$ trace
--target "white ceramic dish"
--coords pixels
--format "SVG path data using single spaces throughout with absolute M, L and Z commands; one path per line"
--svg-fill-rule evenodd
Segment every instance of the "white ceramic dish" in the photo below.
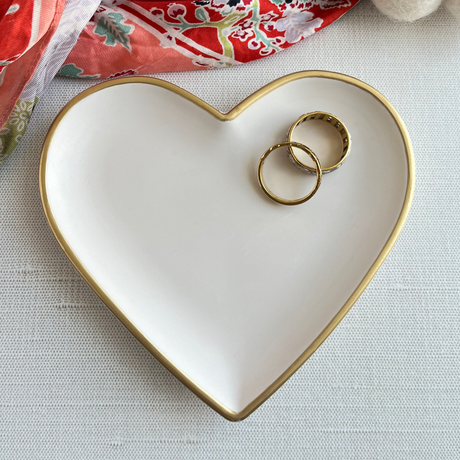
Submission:
M 395 242 L 409 210 L 414 182 L 412 154 L 408 135 L 397 113 L 376 90 L 351 77 L 325 72 L 303 72 L 284 77 L 263 88 L 225 115 L 176 86 L 155 79 L 135 77 L 98 84 L 71 101 L 55 120 L 45 141 L 40 170 L 40 186 L 45 212 L 58 241 L 74 265 L 111 310 L 160 361 L 209 405 L 231 421 L 244 418 L 272 394 L 322 343 L 364 290 Z M 259 157 L 272 144 L 283 141 L 291 124 L 302 114 L 317 110 L 331 112 L 346 124 L 354 141 L 351 154 L 341 169 L 324 177 L 322 186 L 312 200 L 297 207 L 286 207 L 267 200 L 257 185 L 256 168 Z M 285 198 L 297 198 L 311 187 L 315 179 L 294 168 L 282 151 L 266 162 L 267 181 Z M 321 128 L 312 126 L 306 136 L 295 139 L 306 142 L 324 160 L 337 141 Z

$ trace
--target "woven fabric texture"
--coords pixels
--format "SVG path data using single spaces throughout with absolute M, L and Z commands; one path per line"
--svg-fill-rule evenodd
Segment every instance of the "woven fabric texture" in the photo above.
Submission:
M 23 141 L 0 171 L 0 459 L 251 459 L 459 459 L 460 443 L 460 157 L 458 137 L 460 92 L 460 26 L 443 8 L 428 18 L 412 24 L 398 24 L 379 13 L 371 3 L 365 0 L 335 24 L 276 56 L 235 68 L 160 75 L 225 111 L 274 78 L 299 70 L 320 69 L 342 72 L 366 81 L 386 95 L 400 113 L 412 137 L 417 167 L 416 193 L 409 219 L 394 249 L 366 291 L 332 335 L 294 377 L 248 419 L 239 423 L 226 422 L 177 381 L 125 330 L 72 268 L 49 230 L 40 203 L 37 174 L 41 145 L 52 120 L 66 102 L 95 82 L 55 79 L 39 104 Z

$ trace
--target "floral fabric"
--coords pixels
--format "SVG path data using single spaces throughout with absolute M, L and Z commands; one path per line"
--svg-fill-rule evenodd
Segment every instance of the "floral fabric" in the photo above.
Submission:
M 288 47 L 328 25 L 349 10 L 359 0 L 313 0 L 309 1 L 283 0 L 183 0 L 177 1 L 103 0 L 93 17 L 83 31 L 78 42 L 69 55 L 59 75 L 87 78 L 111 78 L 115 76 L 227 66 L 240 64 L 271 55 Z
M 336 20 L 360 0 L 156 0 L 1 0 L 0 5 L 0 162 L 4 160 L 15 147 L 24 133 L 33 108 L 45 90 L 48 83 L 56 75 L 88 79 L 113 78 L 128 75 L 231 66 L 266 57 L 293 45 Z
M 32 78 L 40 60 L 58 26 L 64 6 L 64 0 L 37 0 L 37 2 L 26 0 L 17 1 L 4 0 L 0 5 L 0 129 L 2 129 L 15 106 L 17 101 L 28 82 Z

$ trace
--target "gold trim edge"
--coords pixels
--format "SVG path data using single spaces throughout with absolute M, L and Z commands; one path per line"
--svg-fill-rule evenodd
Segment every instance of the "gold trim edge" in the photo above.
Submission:
M 222 113 L 193 94 L 169 82 L 151 77 L 126 77 L 100 83 L 84 91 L 69 101 L 56 117 L 48 131 L 42 149 L 39 167 L 39 189 L 43 208 L 49 225 L 62 250 L 80 274 L 102 301 L 141 344 L 167 369 L 206 404 L 229 421 L 240 421 L 246 418 L 271 396 L 299 369 L 327 338 L 351 309 L 377 272 L 397 240 L 406 221 L 411 206 L 415 184 L 415 170 L 413 152 L 408 132 L 400 116 L 388 100 L 373 87 L 353 77 L 334 72 L 313 70 L 293 73 L 280 78 L 264 86 L 245 99 L 227 113 Z M 62 234 L 52 213 L 48 200 L 46 188 L 46 168 L 47 154 L 55 132 L 60 122 L 74 105 L 94 93 L 109 87 L 129 83 L 143 83 L 161 87 L 177 94 L 203 109 L 221 121 L 230 121 L 235 119 L 250 106 L 272 91 L 293 81 L 304 78 L 325 78 L 337 80 L 350 84 L 366 91 L 376 98 L 389 112 L 395 121 L 401 134 L 405 146 L 407 162 L 407 187 L 404 201 L 400 214 L 393 230 L 377 258 L 353 293 L 340 310 L 325 328 L 303 353 L 288 367 L 286 371 L 240 412 L 234 412 L 217 401 L 178 368 L 156 347 L 142 333 L 91 276 L 75 254 Z

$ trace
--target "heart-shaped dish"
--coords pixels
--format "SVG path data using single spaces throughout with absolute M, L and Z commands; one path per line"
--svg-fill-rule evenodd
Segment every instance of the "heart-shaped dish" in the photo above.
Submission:
M 117 317 L 162 364 L 212 408 L 229 420 L 242 420 L 276 391 L 317 349 L 351 308 L 377 271 L 397 239 L 409 211 L 414 185 L 413 158 L 408 134 L 397 112 L 377 90 L 354 78 L 330 72 L 310 71 L 288 75 L 264 86 L 225 115 L 174 84 L 153 78 L 133 77 L 101 83 L 78 95 L 58 115 L 45 138 L 40 167 L 40 190 L 45 214 L 60 246 L 82 276 Z M 342 168 L 324 178 L 321 188 L 312 200 L 302 206 L 286 207 L 269 201 L 258 188 L 256 174 L 257 160 L 268 147 L 284 140 L 289 127 L 301 114 L 318 110 L 335 114 L 347 125 L 353 139 L 353 150 Z M 268 179 L 283 188 L 286 198 L 299 196 L 315 179 L 295 169 L 282 151 L 267 168 Z M 322 142 L 310 133 L 313 150 L 320 154 Z

